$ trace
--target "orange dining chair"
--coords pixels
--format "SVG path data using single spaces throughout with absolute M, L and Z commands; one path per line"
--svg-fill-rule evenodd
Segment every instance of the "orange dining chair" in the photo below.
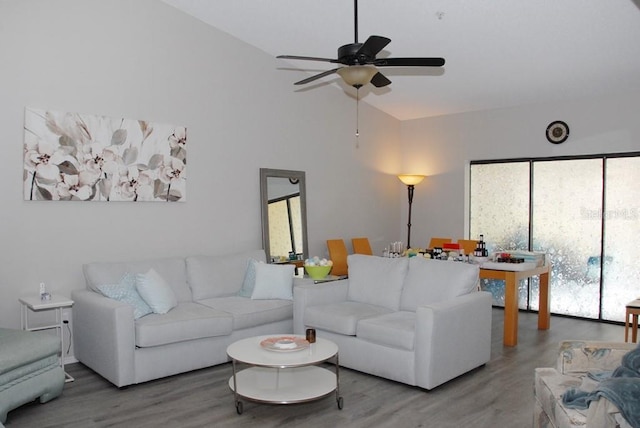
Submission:
M 348 275 L 347 255 L 348 255 L 346 246 L 343 239 L 331 239 L 327 241 L 327 245 L 329 256 L 333 263 L 333 267 L 331 271 L 331 275 Z
M 442 248 L 444 243 L 449 243 L 453 240 L 450 238 L 439 238 L 435 237 L 437 238 L 431 238 L 428 249 L 432 249 L 436 247 Z
M 352 243 L 354 254 L 373 255 L 369 240 L 365 237 L 358 238 L 352 238 Z
M 477 240 L 472 240 L 458 239 L 458 243 L 464 250 L 464 254 L 467 255 L 472 255 L 474 251 L 477 247 Z

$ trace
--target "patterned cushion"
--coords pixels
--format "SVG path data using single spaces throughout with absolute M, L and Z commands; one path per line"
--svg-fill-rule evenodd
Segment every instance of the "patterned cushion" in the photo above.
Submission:
M 620 365 L 622 358 L 627 352 L 635 347 L 635 344 L 627 344 L 604 342 L 578 341 L 573 340 L 561 342 L 560 353 L 558 360 L 558 370 L 562 373 L 568 375 L 583 375 L 595 369 L 602 370 L 613 370 Z
M 252 295 L 254 290 L 256 279 L 256 269 L 255 264 L 260 262 L 254 259 L 248 259 L 244 278 L 242 287 L 239 292 L 237 296 L 250 298 Z
M 136 275 L 129 273 L 125 273 L 117 284 L 108 284 L 98 285 L 97 288 L 104 296 L 129 304 L 134 307 L 134 318 L 138 319 L 153 312 L 152 309 L 142 298 L 136 289 Z

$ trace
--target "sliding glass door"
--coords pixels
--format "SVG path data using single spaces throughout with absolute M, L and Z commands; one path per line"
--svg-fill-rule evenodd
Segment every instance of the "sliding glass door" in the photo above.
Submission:
M 571 315 L 588 318 L 598 318 L 599 314 L 600 277 L 588 273 L 589 259 L 600 256 L 602 235 L 601 222 L 589 220 L 582 215 L 585 209 L 602 206 L 602 159 L 582 159 L 575 160 L 537 161 L 532 164 L 533 169 L 532 250 L 545 252 L 553 266 L 551 274 L 553 279 L 550 284 L 551 299 L 550 304 L 552 313 Z M 531 296 L 531 309 L 537 309 L 538 288 L 533 285 Z
M 486 162 L 472 162 L 470 177 L 470 232 L 472 239 L 483 233 L 490 251 L 504 251 L 521 249 L 545 252 L 553 266 L 550 284 L 552 313 L 588 318 L 615 321 L 623 321 L 625 303 L 640 296 L 640 264 L 634 261 L 638 257 L 635 244 L 640 242 L 640 153 L 622 155 L 543 159 L 528 159 Z M 519 308 L 538 310 L 539 282 L 535 279 L 519 283 Z M 492 292 L 495 305 L 504 305 L 504 285 L 498 281 L 483 280 L 482 288 Z
M 607 185 L 605 195 L 604 211 L 599 212 L 589 211 L 584 214 L 591 218 L 603 218 L 605 227 L 604 253 L 602 295 L 602 318 L 609 320 L 624 320 L 624 305 L 631 300 L 640 297 L 640 251 L 639 247 L 640 243 L 640 156 L 636 157 L 612 158 L 607 160 L 606 165 L 605 181 Z
M 503 249 L 529 249 L 529 162 L 513 162 L 511 163 L 474 164 L 471 169 L 470 232 L 471 239 L 478 239 L 479 235 L 483 234 L 486 240 L 489 253 Z M 494 305 L 504 306 L 504 285 L 501 281 L 489 280 L 483 280 L 483 287 L 487 290 L 492 292 Z M 519 289 L 519 305 L 522 309 L 527 307 L 527 285 L 521 282 Z

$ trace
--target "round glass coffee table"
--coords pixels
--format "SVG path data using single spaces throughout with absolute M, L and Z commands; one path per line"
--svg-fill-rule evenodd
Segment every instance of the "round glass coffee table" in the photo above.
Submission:
M 305 347 L 301 345 L 291 349 L 281 349 L 274 347 L 262 346 L 282 337 L 295 338 L 303 342 L 304 336 L 286 335 L 270 335 L 247 338 L 233 343 L 227 349 L 227 354 L 232 359 L 233 374 L 229 380 L 229 385 L 234 394 L 235 404 L 238 415 L 243 413 L 241 398 L 254 402 L 276 404 L 289 404 L 306 402 L 326 397 L 335 391 L 338 408 L 343 409 L 343 400 L 339 392 L 339 366 L 337 345 L 328 339 L 317 338 L 316 342 Z M 335 372 L 317 365 L 333 360 L 335 366 Z M 239 363 L 251 366 L 238 371 Z

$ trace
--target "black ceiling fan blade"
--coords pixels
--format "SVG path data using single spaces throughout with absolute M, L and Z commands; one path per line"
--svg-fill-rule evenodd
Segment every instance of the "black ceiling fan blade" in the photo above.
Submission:
M 415 66 L 438 67 L 442 67 L 445 63 L 445 58 L 382 58 L 376 59 L 373 63 L 373 65 L 382 67 L 387 66 Z
M 286 55 L 280 55 L 275 58 L 282 59 L 304 60 L 314 61 L 318 61 L 336 63 L 339 61 L 336 59 L 327 58 L 313 57 L 304 56 Z
M 392 41 L 390 39 L 382 36 L 372 35 L 365 42 L 359 49 L 356 54 L 356 56 L 364 55 L 368 57 L 373 58 L 385 47 Z
M 392 82 L 386 77 L 381 73 L 379 72 L 375 74 L 371 80 L 371 84 L 372 84 L 376 87 L 383 87 L 388 85 Z
M 310 77 L 294 83 L 294 85 L 301 85 L 309 83 L 316 80 L 334 73 L 339 69 L 337 67 L 336 69 L 328 70 Z

